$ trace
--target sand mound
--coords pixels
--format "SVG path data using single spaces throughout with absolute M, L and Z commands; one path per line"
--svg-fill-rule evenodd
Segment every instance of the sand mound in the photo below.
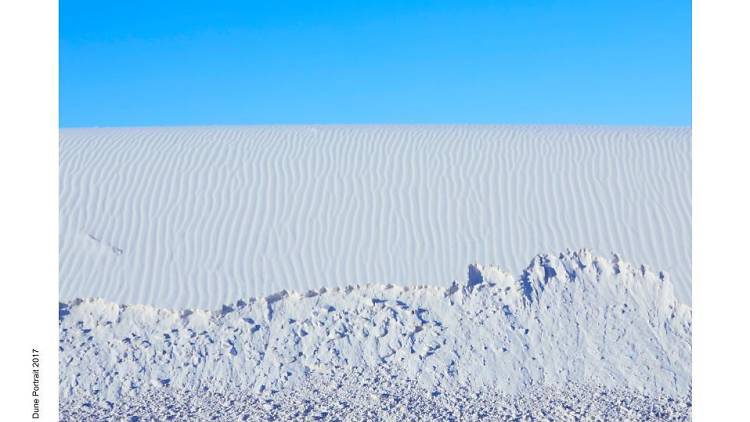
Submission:
M 160 394 L 189 397 L 210 394 L 227 397 L 239 394 L 280 397 L 310 386 L 311 380 L 338 380 L 342 374 L 358 374 L 382 384 L 380 389 L 409 384 L 421 391 L 454 397 L 483 393 L 498 403 L 517 400 L 509 397 L 543 386 L 559 390 L 572 382 L 597 391 L 608 388 L 626 389 L 634 400 L 641 395 L 676 398 L 689 396 L 691 388 L 691 308 L 676 300 L 668 275 L 622 261 L 616 256 L 604 258 L 585 250 L 537 256 L 518 278 L 496 267 L 470 266 L 466 282 L 448 287 L 368 285 L 316 290 L 303 293 L 286 291 L 260 299 L 241 300 L 217 310 L 171 310 L 139 305 L 120 305 L 98 299 L 79 299 L 60 306 L 60 330 L 61 398 L 68 411 L 84 406 L 106 406 L 107 401 L 141 406 L 145 398 Z

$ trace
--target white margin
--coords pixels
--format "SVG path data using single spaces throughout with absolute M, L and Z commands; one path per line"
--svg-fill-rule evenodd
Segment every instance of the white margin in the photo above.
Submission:
M 750 276 L 744 265 L 750 265 L 748 222 L 750 218 L 750 109 L 750 57 L 750 24 L 750 2 L 739 0 L 696 0 L 693 4 L 693 295 L 693 416 L 695 421 L 722 421 L 747 420 L 749 412 L 747 382 L 750 376 Z
M 58 344 L 58 45 L 58 3 L 54 0 L 30 1 L 0 1 L 0 284 L 2 339 L 0 365 L 0 419 L 7 421 L 57 421 L 59 397 Z M 39 385 L 40 417 L 32 420 L 33 398 L 32 348 L 39 349 L 40 371 Z

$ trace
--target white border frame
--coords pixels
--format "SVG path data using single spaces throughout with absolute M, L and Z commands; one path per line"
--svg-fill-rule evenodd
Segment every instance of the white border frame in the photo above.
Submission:
M 10 421 L 36 420 L 57 422 L 59 401 L 58 332 L 58 29 L 58 4 L 55 0 L 33 1 L 0 1 L 0 141 L 0 188 L 2 203 L 0 207 L 0 284 L 2 288 L 0 311 L 2 341 L 0 411 L 0 419 Z M 40 368 L 39 389 L 40 417 L 32 420 L 33 398 L 32 348 L 39 350 Z
M 748 54 L 750 3 L 740 0 L 731 1 L 702 0 L 693 2 L 693 290 L 694 327 L 693 334 L 693 416 L 696 421 L 743 420 L 749 412 L 746 381 L 750 378 L 750 334 L 748 325 L 750 312 L 750 282 L 745 266 L 750 260 L 748 224 L 750 209 L 748 194 L 750 147 L 750 106 L 746 103 L 750 97 L 750 61 Z

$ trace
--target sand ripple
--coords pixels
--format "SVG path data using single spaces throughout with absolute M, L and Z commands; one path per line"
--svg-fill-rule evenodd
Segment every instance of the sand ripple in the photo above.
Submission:
M 671 274 L 680 301 L 690 303 L 690 218 L 690 129 L 672 128 L 461 126 L 263 126 L 239 127 L 94 129 L 64 129 L 60 141 L 60 293 L 63 301 L 78 297 L 102 297 L 114 302 L 176 307 L 215 307 L 239 297 L 264 296 L 282 289 L 300 290 L 365 283 L 419 283 L 445 286 L 463 278 L 462 265 L 477 260 L 519 269 L 537 252 L 586 247 L 601 251 L 619 251 L 630 260 L 648 263 Z

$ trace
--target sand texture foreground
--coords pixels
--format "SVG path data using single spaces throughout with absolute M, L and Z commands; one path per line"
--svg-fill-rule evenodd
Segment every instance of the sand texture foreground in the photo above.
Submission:
M 60 141 L 60 296 L 64 302 L 79 297 L 99 297 L 119 304 L 140 304 L 176 308 L 216 308 L 240 297 L 264 297 L 284 289 L 297 291 L 369 283 L 421 284 L 448 287 L 452 280 L 463 280 L 465 263 L 478 261 L 515 269 L 525 267 L 533 255 L 583 247 L 606 253 L 614 250 L 633 262 L 644 262 L 671 275 L 679 301 L 690 304 L 690 128 L 442 126 L 272 126 L 266 127 L 232 127 L 121 129 L 63 129 Z
M 493 419 L 527 417 L 564 420 L 577 418 L 634 419 L 686 419 L 690 415 L 692 310 L 677 300 L 667 274 L 585 250 L 537 256 L 518 278 L 496 267 L 470 266 L 464 282 L 447 287 L 368 285 L 300 292 L 285 291 L 265 298 L 240 300 L 213 311 L 190 309 L 175 311 L 140 305 L 120 305 L 101 300 L 77 300 L 60 305 L 61 411 L 72 420 L 80 418 L 129 417 L 172 419 L 263 420 L 393 420 L 398 414 L 410 420 L 462 420 L 486 417 Z

